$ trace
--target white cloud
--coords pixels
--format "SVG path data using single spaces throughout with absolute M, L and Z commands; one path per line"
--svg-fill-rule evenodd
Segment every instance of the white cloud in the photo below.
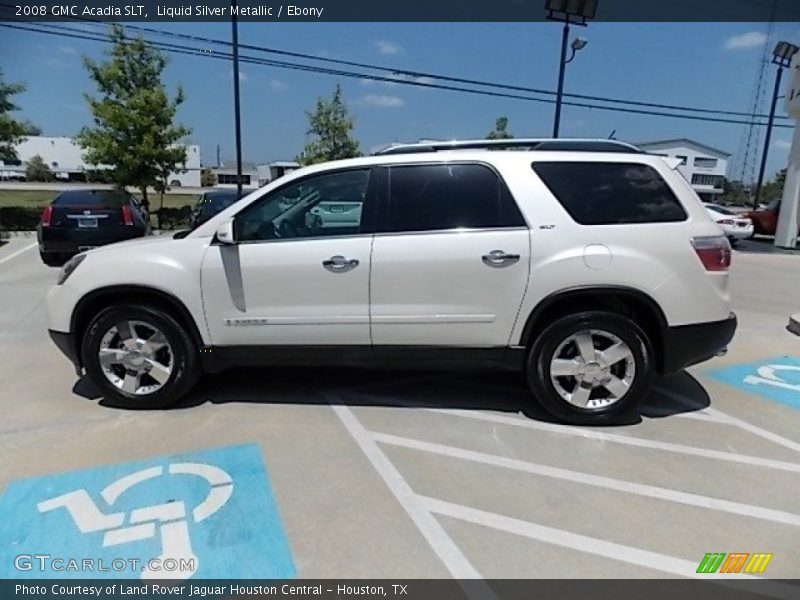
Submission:
M 388 95 L 368 94 L 362 98 L 359 102 L 365 105 L 383 108 L 398 108 L 405 105 L 405 101 L 400 97 Z
M 725 48 L 729 50 L 734 50 L 754 48 L 763 45 L 767 40 L 767 36 L 765 33 L 757 31 L 752 31 L 729 37 L 725 43 Z
M 284 82 L 276 79 L 272 79 L 268 82 L 271 89 L 275 91 L 285 91 L 290 87 Z
M 393 55 L 398 54 L 402 52 L 402 48 L 397 44 L 393 42 L 384 40 L 380 40 L 375 42 L 375 46 L 380 54 L 389 55 Z
M 62 54 L 73 55 L 78 53 L 78 52 L 74 47 L 65 45 L 61 45 L 58 47 L 58 51 L 62 53 Z
M 777 149 L 786 152 L 788 152 L 791 147 L 791 142 L 786 140 L 776 140 L 771 144 Z

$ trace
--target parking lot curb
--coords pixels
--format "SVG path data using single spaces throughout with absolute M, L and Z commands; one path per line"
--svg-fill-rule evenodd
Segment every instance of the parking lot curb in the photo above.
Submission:
M 791 332 L 797 335 L 800 335 L 800 313 L 796 313 L 791 315 L 789 319 L 789 323 L 787 329 Z

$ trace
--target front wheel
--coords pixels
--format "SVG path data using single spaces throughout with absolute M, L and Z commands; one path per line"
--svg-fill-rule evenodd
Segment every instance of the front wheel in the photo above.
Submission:
M 533 344 L 526 360 L 526 377 L 535 397 L 548 412 L 562 421 L 579 424 L 603 424 L 632 409 L 650 389 L 654 376 L 653 351 L 648 337 L 635 322 L 618 314 L 598 311 L 593 311 L 560 317 L 540 333 Z
M 175 403 L 194 385 L 200 373 L 197 347 L 183 326 L 169 314 L 157 308 L 140 305 L 117 305 L 103 310 L 89 323 L 82 344 L 82 358 L 87 374 L 101 391 L 107 404 L 115 407 L 137 409 L 163 408 Z

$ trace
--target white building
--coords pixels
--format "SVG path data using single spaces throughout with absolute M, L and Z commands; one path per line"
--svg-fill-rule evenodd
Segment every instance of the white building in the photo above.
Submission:
M 0 179 L 25 180 L 25 164 L 34 156 L 39 155 L 53 172 L 57 181 L 86 181 L 86 171 L 104 168 L 87 165 L 83 160 L 81 148 L 69 137 L 30 136 L 15 146 L 19 160 L 14 164 L 5 164 L 0 160 Z M 186 163 L 168 177 L 168 186 L 173 187 L 200 187 L 201 179 L 200 148 L 196 145 L 188 145 Z
M 657 141 L 634 144 L 639 148 L 650 153 L 682 160 L 678 170 L 696 191 L 703 201 L 711 202 L 723 191 L 723 184 L 727 171 L 729 153 L 689 139 L 683 138 Z
M 258 181 L 258 185 L 261 186 L 265 185 L 271 181 L 279 178 L 288 173 L 301 167 L 300 163 L 293 161 L 276 161 L 265 164 L 257 165 Z

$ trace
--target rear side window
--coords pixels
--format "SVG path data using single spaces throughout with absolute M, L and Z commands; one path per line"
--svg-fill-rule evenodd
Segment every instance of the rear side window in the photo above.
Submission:
M 53 205 L 63 207 L 80 207 L 117 208 L 130 203 L 130 196 L 124 192 L 113 190 L 76 190 L 63 192 L 54 199 Z
M 685 220 L 687 215 L 674 193 L 656 170 L 647 165 L 631 163 L 543 162 L 532 164 L 533 169 L 565 209 L 576 222 L 586 225 L 601 225 L 631 223 L 677 222 Z
M 389 171 L 389 213 L 381 229 L 393 232 L 433 231 L 461 228 L 484 228 L 525 227 L 524 219 L 504 183 L 492 169 L 480 164 L 440 164 L 391 167 Z

